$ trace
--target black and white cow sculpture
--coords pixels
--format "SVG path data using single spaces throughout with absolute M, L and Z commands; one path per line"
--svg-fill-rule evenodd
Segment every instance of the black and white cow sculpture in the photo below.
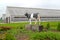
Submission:
M 31 23 L 32 21 L 30 20 L 35 19 L 35 24 L 36 24 L 38 20 L 40 25 L 40 18 L 39 13 L 33 13 L 31 14 L 25 13 L 25 15 L 29 20 L 30 24 L 33 24 Z

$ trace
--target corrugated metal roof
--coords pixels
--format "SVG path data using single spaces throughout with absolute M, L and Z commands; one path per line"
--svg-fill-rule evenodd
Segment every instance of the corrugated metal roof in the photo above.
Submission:
M 60 16 L 60 10 L 55 9 L 57 10 L 54 9 L 48 9 L 36 8 L 32 8 L 20 7 L 12 7 L 8 6 L 7 9 L 8 13 L 11 15 L 19 16 L 17 15 L 21 16 L 25 14 L 26 12 L 29 13 L 40 13 L 40 16 Z

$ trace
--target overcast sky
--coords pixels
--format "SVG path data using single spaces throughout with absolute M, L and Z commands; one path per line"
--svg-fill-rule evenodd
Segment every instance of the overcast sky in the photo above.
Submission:
M 13 6 L 26 7 L 33 7 L 38 8 L 42 8 L 55 9 L 60 9 L 60 0 L 0 0 L 0 16 L 1 18 L 2 14 L 5 14 L 6 8 L 8 6 Z

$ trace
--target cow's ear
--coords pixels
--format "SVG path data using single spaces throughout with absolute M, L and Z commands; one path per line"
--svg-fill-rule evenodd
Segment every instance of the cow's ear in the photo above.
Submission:
M 28 14 L 27 11 L 26 14 Z
M 26 14 L 27 13 L 23 14 L 26 15 Z

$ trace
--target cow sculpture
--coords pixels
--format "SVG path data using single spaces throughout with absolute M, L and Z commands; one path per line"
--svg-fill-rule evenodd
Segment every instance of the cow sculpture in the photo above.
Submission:
M 40 18 L 39 13 L 33 13 L 31 14 L 25 13 L 25 15 L 29 20 L 30 24 L 32 24 L 32 19 L 36 20 L 35 21 L 35 23 L 36 25 L 38 20 L 40 25 Z

